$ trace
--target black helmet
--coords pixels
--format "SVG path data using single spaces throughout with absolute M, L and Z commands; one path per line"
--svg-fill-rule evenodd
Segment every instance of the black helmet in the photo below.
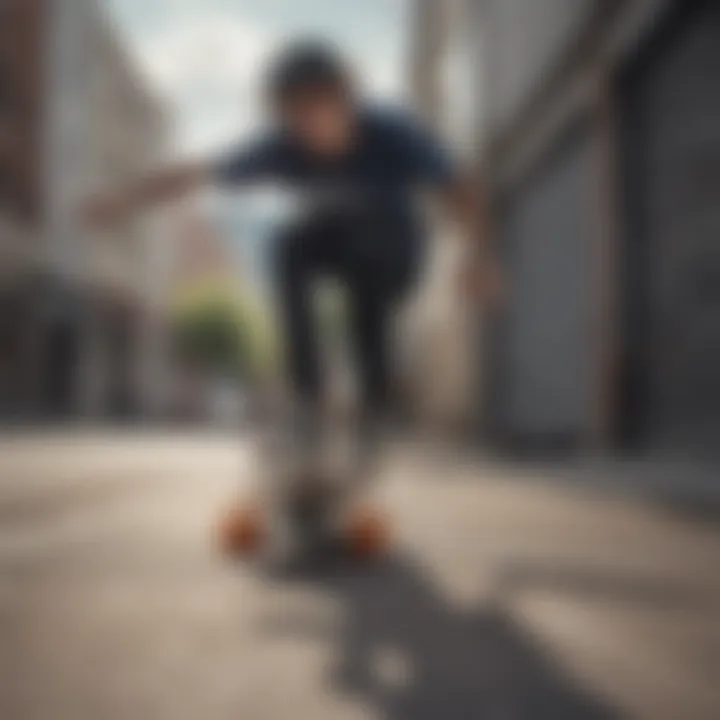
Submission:
M 346 92 L 350 91 L 351 79 L 349 70 L 339 50 L 331 43 L 323 40 L 303 39 L 286 46 L 279 54 L 271 66 L 267 81 L 267 91 L 270 99 L 276 102 L 281 101 L 298 92 L 313 88 L 328 88 Z

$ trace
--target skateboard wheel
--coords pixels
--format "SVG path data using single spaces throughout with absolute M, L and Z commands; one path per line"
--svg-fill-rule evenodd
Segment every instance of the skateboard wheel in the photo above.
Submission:
M 251 554 L 259 549 L 264 539 L 264 527 L 261 514 L 255 506 L 235 506 L 222 518 L 219 528 L 219 544 L 223 552 L 230 555 L 246 555 Z
M 389 528 L 386 518 L 379 513 L 371 510 L 356 511 L 350 518 L 347 527 L 347 536 L 348 548 L 352 557 L 362 560 L 372 559 L 382 555 L 389 543 Z

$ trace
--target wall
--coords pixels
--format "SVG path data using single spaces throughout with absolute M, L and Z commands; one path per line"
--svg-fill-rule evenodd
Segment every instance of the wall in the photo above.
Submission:
M 49 37 L 47 70 L 48 74 L 47 152 L 45 159 L 47 202 L 45 209 L 45 258 L 52 273 L 61 277 L 68 286 L 79 288 L 85 299 L 74 322 L 81 324 L 78 374 L 78 410 L 87 415 L 102 415 L 112 403 L 119 383 L 130 384 L 127 390 L 135 410 L 141 404 L 152 381 L 147 378 L 148 368 L 157 368 L 157 334 L 162 329 L 160 293 L 163 263 L 158 261 L 157 250 L 161 234 L 153 220 L 132 219 L 110 232 L 89 234 L 80 224 L 76 208 L 89 193 L 114 188 L 157 164 L 165 148 L 166 122 L 164 112 L 137 75 L 99 0 L 54 1 L 52 5 L 52 32 Z M 118 362 L 116 347 L 122 346 L 123 362 Z
M 622 186 L 627 214 L 627 244 L 624 249 L 627 307 L 627 385 L 636 401 L 627 406 L 628 415 L 637 415 L 634 440 L 644 447 L 667 451 L 692 448 L 694 452 L 717 452 L 717 439 L 720 435 L 720 265 L 718 183 L 720 176 L 720 88 L 713 68 L 720 68 L 720 6 L 707 0 L 688 0 L 671 18 L 649 46 L 635 58 L 623 76 L 618 95 L 623 134 Z
M 574 129 L 561 145 L 546 156 L 532 174 L 514 192 L 505 209 L 504 220 L 500 227 L 508 271 L 511 275 L 512 295 L 508 300 L 505 318 L 506 328 L 503 349 L 503 373 L 502 422 L 505 433 L 524 439 L 531 436 L 551 442 L 582 444 L 590 437 L 593 419 L 592 385 L 595 374 L 593 352 L 593 279 L 592 260 L 596 237 L 593 204 L 596 198 L 592 139 L 585 125 Z
M 491 121 L 495 152 L 491 157 L 497 244 L 512 251 L 507 260 L 513 306 L 495 327 L 485 387 L 503 386 L 494 394 L 493 419 L 505 429 L 537 435 L 574 426 L 580 438 L 614 451 L 619 437 L 645 435 L 643 448 L 687 449 L 695 456 L 718 427 L 717 383 L 711 369 L 717 365 L 717 254 L 711 241 L 716 214 L 708 198 L 713 181 L 708 161 L 718 153 L 717 86 L 711 69 L 716 63 L 718 9 L 711 0 L 633 0 L 617 4 L 502 1 L 486 3 L 480 33 L 489 87 L 484 117 Z M 586 127 L 586 149 L 558 164 L 580 123 Z M 684 17 L 695 17 L 695 26 L 681 26 Z
M 40 210 L 41 190 L 40 162 L 42 97 L 42 54 L 41 49 L 45 34 L 46 8 L 43 0 L 5 0 L 0 6 L 0 209 L 25 226 L 36 224 Z
M 44 190 L 43 227 L 44 260 L 53 271 L 76 280 L 81 274 L 85 259 L 76 210 L 86 191 L 88 164 L 89 111 L 88 96 L 89 79 L 93 61 L 90 51 L 92 34 L 91 13 L 93 0 L 78 0 L 69 3 L 62 0 L 45 0 L 48 4 L 46 41 L 44 59 L 46 85 L 45 90 L 45 131 L 43 161 Z
M 491 126 L 496 128 L 510 121 L 529 99 L 562 58 L 589 20 L 598 0 L 490 0 L 484 4 L 481 20 L 487 31 L 483 35 L 485 50 L 486 71 L 491 79 L 485 106 Z

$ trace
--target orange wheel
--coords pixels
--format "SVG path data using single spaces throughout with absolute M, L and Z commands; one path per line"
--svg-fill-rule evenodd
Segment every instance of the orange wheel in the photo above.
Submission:
M 218 536 L 219 545 L 224 553 L 232 555 L 246 555 L 257 551 L 263 542 L 265 534 L 265 529 L 261 513 L 256 506 L 235 505 L 222 519 L 219 528 Z
M 377 511 L 370 509 L 363 509 L 354 512 L 349 518 L 347 526 L 347 538 L 349 550 L 352 557 L 363 560 L 373 559 L 381 555 L 388 546 L 390 539 L 389 525 L 386 518 Z

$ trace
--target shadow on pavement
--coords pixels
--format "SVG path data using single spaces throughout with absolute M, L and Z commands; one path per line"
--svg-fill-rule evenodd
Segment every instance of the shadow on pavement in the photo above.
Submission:
M 332 635 L 334 658 L 330 677 L 331 689 L 371 707 L 376 717 L 388 720 L 460 720 L 480 718 L 490 720 L 615 720 L 621 716 L 598 698 L 592 697 L 569 678 L 534 639 L 497 606 L 465 611 L 450 607 L 420 568 L 405 559 L 397 558 L 364 570 L 337 569 L 294 576 L 293 580 L 314 584 L 335 595 L 341 603 L 342 624 Z M 406 671 L 393 681 L 383 676 L 381 658 L 389 653 L 401 659 Z M 287 633 L 293 623 L 286 616 L 280 623 Z M 304 628 L 313 633 L 318 628 Z

